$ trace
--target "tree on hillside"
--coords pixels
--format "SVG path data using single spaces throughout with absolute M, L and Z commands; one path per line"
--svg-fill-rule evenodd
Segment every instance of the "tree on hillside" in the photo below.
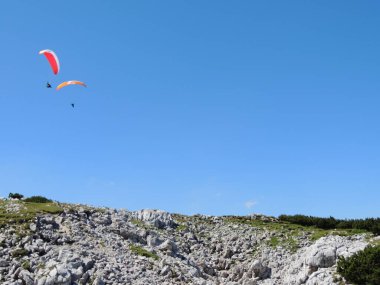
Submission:
M 8 197 L 11 199 L 17 199 L 19 200 L 23 198 L 24 196 L 22 194 L 16 193 L 9 193 Z

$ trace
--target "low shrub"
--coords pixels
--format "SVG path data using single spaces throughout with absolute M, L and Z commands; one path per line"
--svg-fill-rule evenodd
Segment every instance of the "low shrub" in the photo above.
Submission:
M 279 218 L 280 221 L 287 222 L 304 226 L 313 226 L 322 229 L 350 229 L 363 230 L 371 232 L 376 235 L 380 235 L 380 218 L 354 219 L 345 219 L 347 220 L 336 219 L 332 217 L 326 218 L 316 217 L 312 216 L 298 215 L 280 215 Z
M 49 203 L 53 201 L 42 196 L 32 196 L 23 200 L 26 202 L 39 203 Z
M 27 255 L 28 253 L 28 251 L 27 250 L 23 248 L 21 248 L 14 250 L 12 253 L 12 257 L 17 258 L 19 258 Z
M 376 285 L 380 284 L 380 246 L 368 246 L 362 251 L 360 251 L 348 258 L 340 257 L 337 266 L 337 272 L 343 276 L 349 283 L 359 284 Z
M 8 197 L 11 199 L 19 199 L 19 200 L 23 198 L 24 196 L 22 194 L 16 193 L 9 193 Z
M 158 255 L 145 249 L 140 246 L 135 245 L 131 244 L 130 246 L 130 250 L 136 254 L 142 256 L 143 256 L 157 260 L 159 259 Z

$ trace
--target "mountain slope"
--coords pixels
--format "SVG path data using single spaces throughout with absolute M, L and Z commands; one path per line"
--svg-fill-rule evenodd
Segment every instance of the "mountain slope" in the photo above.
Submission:
M 156 210 L 129 211 L 58 203 L 48 203 L 43 206 L 17 201 L 2 201 L 0 205 L 0 278 L 1 284 L 47 285 L 52 284 L 198 284 L 206 285 L 217 284 L 239 284 L 243 285 L 268 284 L 344 284 L 336 273 L 336 261 L 339 256 L 349 256 L 365 247 L 373 238 L 370 233 L 354 234 L 349 231 L 326 231 L 280 222 L 276 218 L 259 215 L 240 217 L 185 216 Z

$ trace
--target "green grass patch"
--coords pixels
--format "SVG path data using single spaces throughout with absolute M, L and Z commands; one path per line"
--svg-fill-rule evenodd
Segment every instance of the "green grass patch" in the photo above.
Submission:
M 192 218 L 183 215 L 177 214 L 172 214 L 173 219 L 178 223 L 181 224 L 183 224 L 189 221 Z
M 146 227 L 146 224 L 143 222 L 141 220 L 132 218 L 130 221 L 131 223 L 139 227 Z
M 299 245 L 297 240 L 295 238 L 291 237 L 288 238 L 283 241 L 284 246 L 288 249 L 289 249 L 289 251 L 293 253 L 297 251 L 299 249 Z
M 143 256 L 157 260 L 159 259 L 159 256 L 156 254 L 145 249 L 140 246 L 135 245 L 131 244 L 130 245 L 130 250 L 134 253 L 138 255 Z
M 21 248 L 14 250 L 12 253 L 12 257 L 16 258 L 20 258 L 24 256 L 28 255 L 28 251 L 27 250 L 23 248 Z
M 325 230 L 317 228 L 313 228 L 312 231 L 310 238 L 313 241 L 319 240 L 318 239 L 329 235 L 348 236 L 352 236 L 352 235 L 368 233 L 369 232 L 361 229 L 348 229 L 340 230 L 342 229 L 334 230 Z
M 274 236 L 270 238 L 270 240 L 266 243 L 273 248 L 275 248 L 279 246 L 281 246 L 287 249 L 291 252 L 293 253 L 296 252 L 299 247 L 298 241 L 294 238 L 293 237 L 285 238 Z
M 380 246 L 380 239 L 378 240 L 371 241 L 371 244 L 375 246 Z
M 268 242 L 268 246 L 269 245 L 274 248 L 280 245 L 280 240 L 279 238 L 274 236 L 273 238 L 272 236 Z
M 98 208 L 86 205 L 78 204 L 74 204 L 76 205 L 66 203 L 58 202 L 57 201 L 57 206 L 62 208 L 69 213 L 74 214 L 75 214 L 79 211 L 83 211 L 89 215 L 93 213 L 99 213 L 103 214 L 107 212 L 107 209 L 103 208 Z
M 0 228 L 6 225 L 15 224 L 24 224 L 32 221 L 39 214 L 45 213 L 54 214 L 59 214 L 64 210 L 55 203 L 35 203 L 19 201 L 0 200 Z M 18 205 L 19 209 L 16 211 L 7 211 L 7 207 L 13 204 L 14 205 Z
M 25 261 L 21 264 L 22 268 L 29 271 L 31 267 L 30 262 L 27 260 Z
M 313 229 L 310 238 L 313 241 L 315 241 L 319 239 L 328 235 L 329 235 L 330 231 L 328 230 L 317 229 Z
M 304 227 L 296 224 L 292 224 L 287 222 L 266 222 L 264 221 L 251 219 L 247 217 L 241 216 L 227 216 L 229 217 L 225 217 L 225 221 L 231 223 L 250 225 L 250 226 L 277 232 L 288 232 L 290 231 L 297 232 L 300 230 L 304 229 Z
M 181 224 L 176 227 L 176 231 L 184 231 L 188 229 L 189 228 L 185 225 L 183 224 Z
M 258 247 L 254 247 L 256 248 L 252 248 L 251 253 L 252 257 L 255 258 L 256 258 L 257 254 L 258 256 L 259 251 Z
M 42 213 L 59 214 L 63 212 L 63 209 L 56 204 L 54 203 L 41 203 L 27 202 L 25 203 L 24 203 L 27 208 L 27 212 L 29 213 L 33 213 L 37 214 L 38 213 Z
M 335 229 L 333 230 L 321 229 L 314 226 L 304 226 L 284 221 L 272 222 L 266 222 L 258 220 L 251 220 L 249 217 L 229 216 L 225 217 L 225 221 L 230 223 L 241 224 L 249 225 L 256 228 L 266 230 L 280 234 L 281 233 L 287 236 L 288 239 L 297 237 L 303 232 L 308 232 L 310 240 L 315 241 L 322 237 L 329 235 L 349 236 L 353 235 L 358 234 L 368 233 L 368 231 L 360 229 Z M 285 243 L 289 244 L 289 249 L 294 250 L 295 246 L 294 242 L 290 240 L 286 241 L 285 239 Z M 283 244 L 283 241 L 279 242 Z
M 361 229 L 345 229 L 343 230 L 339 229 L 337 230 L 331 230 L 330 234 L 331 233 L 333 235 L 346 236 L 350 236 L 360 234 L 368 233 L 368 231 Z

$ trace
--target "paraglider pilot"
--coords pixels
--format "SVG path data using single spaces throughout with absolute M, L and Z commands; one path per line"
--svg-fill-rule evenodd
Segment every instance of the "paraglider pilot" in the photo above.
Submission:
M 47 81 L 46 87 L 48 88 L 52 88 L 51 84 L 48 82 Z

